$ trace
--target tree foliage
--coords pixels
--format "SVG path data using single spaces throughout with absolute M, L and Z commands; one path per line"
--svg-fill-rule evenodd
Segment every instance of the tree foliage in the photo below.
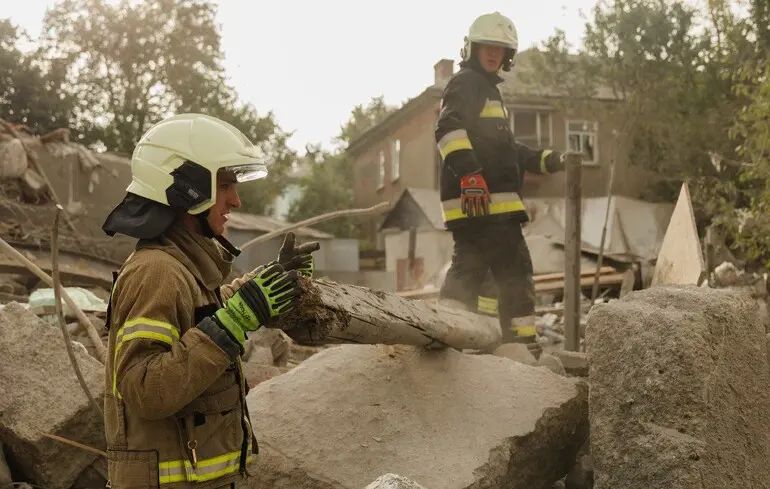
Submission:
M 28 36 L 7 20 L 0 19 L 0 116 L 16 123 L 27 125 L 31 129 L 41 132 L 47 132 L 56 128 L 68 125 L 74 101 L 72 97 L 67 96 L 61 91 L 66 67 L 59 63 L 49 63 L 49 69 L 45 72 L 36 53 L 26 54 L 20 50 L 19 45 L 22 41 L 27 40 Z
M 751 0 L 750 16 L 739 15 L 738 0 L 709 0 L 707 9 L 682 0 L 602 0 L 597 3 L 586 22 L 582 43 L 575 48 L 568 44 L 563 33 L 558 31 L 542 45 L 533 76 L 537 82 L 561 91 L 565 108 L 585 111 L 618 129 L 620 135 L 617 150 L 628 154 L 630 164 L 657 175 L 659 183 L 652 197 L 673 201 L 682 182 L 689 183 L 700 224 L 715 224 L 727 230 L 735 245 L 750 252 L 751 258 L 770 257 L 770 243 L 758 229 L 758 219 L 753 219 L 754 227 L 740 226 L 738 216 L 761 209 L 755 199 L 765 194 L 767 168 L 758 169 L 767 161 L 762 129 L 767 123 L 766 67 L 757 60 L 766 60 L 769 38 L 767 0 Z M 614 98 L 614 103 L 596 101 L 596 95 Z M 748 167 L 740 162 L 747 158 L 753 161 Z
M 293 203 L 289 211 L 288 219 L 295 222 L 331 211 L 352 208 L 354 201 L 353 161 L 345 152 L 349 145 L 368 130 L 381 122 L 397 108 L 386 105 L 382 96 L 373 98 L 367 105 L 359 104 L 352 109 L 349 120 L 341 126 L 339 135 L 335 139 L 335 149 L 330 152 L 323 151 L 317 146 L 308 147 L 306 159 L 310 169 L 309 173 L 300 180 L 302 194 L 301 198 Z M 360 221 L 355 218 L 341 218 L 320 223 L 315 227 L 340 237 L 357 237 Z
M 197 112 L 218 117 L 236 126 L 263 150 L 269 170 L 267 179 L 243 185 L 244 211 L 264 213 L 286 183 L 286 174 L 297 155 L 286 146 L 289 135 L 279 127 L 271 112 L 261 117 L 252 105 L 243 103 L 228 82 L 224 67 L 215 2 L 201 0 L 158 0 L 150 2 L 94 0 L 60 0 L 45 15 L 37 52 L 27 57 L 16 48 L 19 35 L 8 22 L 0 23 L 0 99 L 4 113 L 13 120 L 48 129 L 69 125 L 76 140 L 91 147 L 130 156 L 143 133 L 165 117 L 176 113 Z

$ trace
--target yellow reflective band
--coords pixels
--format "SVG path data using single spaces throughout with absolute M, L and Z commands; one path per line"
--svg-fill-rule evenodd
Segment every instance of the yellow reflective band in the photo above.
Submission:
M 511 320 L 511 330 L 516 333 L 517 336 L 524 337 L 536 336 L 537 332 L 534 324 L 535 322 L 535 316 L 524 316 L 522 317 L 516 317 Z
M 487 100 L 484 107 L 481 112 L 479 116 L 481 118 L 501 118 L 506 119 L 507 117 L 506 113 L 501 101 L 497 100 Z
M 172 345 L 174 341 L 179 339 L 179 332 L 175 327 L 168 323 L 148 318 L 140 317 L 125 322 L 116 335 L 115 342 L 115 350 L 113 360 L 113 394 L 120 398 L 122 397 L 117 390 L 117 360 L 118 354 L 123 344 L 134 339 L 148 339 Z
M 540 168 L 541 174 L 548 174 L 546 163 L 547 158 L 552 152 L 552 150 L 545 150 L 541 153 L 540 164 Z
M 490 193 L 490 198 L 489 213 L 492 215 L 510 213 L 521 211 L 525 211 L 525 207 L 517 193 L 513 192 L 500 192 L 498 193 Z M 441 203 L 444 222 L 468 218 L 462 211 L 461 206 L 461 198 L 444 201 Z
M 497 315 L 498 309 L 498 300 L 496 299 L 480 296 L 478 298 L 478 304 L 477 308 L 480 313 L 491 315 Z
M 241 451 L 235 451 L 226 454 L 211 458 L 198 460 L 195 468 L 189 460 L 178 460 L 163 462 L 159 463 L 159 480 L 160 484 L 167 484 L 186 481 L 191 482 L 204 482 L 219 478 L 236 472 L 239 468 Z M 251 463 L 255 458 L 254 454 L 250 453 L 247 457 L 247 463 Z M 246 451 L 251 452 L 251 444 L 250 442 Z
M 453 152 L 463 150 L 472 150 L 472 146 L 466 131 L 462 129 L 458 129 L 450 132 L 443 136 L 439 141 L 437 145 L 442 158 L 444 159 Z
M 515 332 L 517 336 L 527 337 L 536 335 L 536 326 L 511 326 L 511 330 Z

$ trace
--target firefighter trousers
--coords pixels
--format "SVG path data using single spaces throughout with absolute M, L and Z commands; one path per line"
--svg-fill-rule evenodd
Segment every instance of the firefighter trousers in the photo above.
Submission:
M 535 322 L 535 297 L 532 260 L 519 223 L 514 221 L 501 221 L 463 227 L 453 230 L 454 248 L 451 265 L 440 291 L 440 298 L 455 300 L 465 304 L 469 311 L 476 311 L 481 287 L 487 273 L 491 271 L 498 289 L 498 316 L 503 334 L 503 342 L 536 342 Z

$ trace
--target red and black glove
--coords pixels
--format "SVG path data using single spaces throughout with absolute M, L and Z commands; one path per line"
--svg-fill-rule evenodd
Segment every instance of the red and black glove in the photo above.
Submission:
M 485 215 L 489 214 L 489 205 L 491 201 L 487 184 L 483 176 L 480 173 L 463 176 L 460 181 L 461 195 L 461 209 L 464 214 L 470 217 Z

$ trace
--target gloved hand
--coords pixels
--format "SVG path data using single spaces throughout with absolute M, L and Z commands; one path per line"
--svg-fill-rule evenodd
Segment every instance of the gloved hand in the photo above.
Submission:
M 314 263 L 313 257 L 311 253 L 320 249 L 320 243 L 316 241 L 305 243 L 299 246 L 295 246 L 295 236 L 293 232 L 288 232 L 285 237 L 284 241 L 278 255 L 278 261 L 285 271 L 296 270 L 302 275 L 308 277 L 312 277 L 313 273 Z
M 480 173 L 463 176 L 460 181 L 461 197 L 461 208 L 463 213 L 470 217 L 489 214 L 489 205 L 491 201 L 487 184 L 484 178 Z
M 292 309 L 296 304 L 299 298 L 300 290 L 297 271 L 285 271 L 279 263 L 274 262 L 254 271 L 254 278 L 244 283 L 225 303 L 225 307 L 217 310 L 213 317 L 241 346 L 245 341 L 245 331 L 254 331 L 269 324 L 270 320 Z

